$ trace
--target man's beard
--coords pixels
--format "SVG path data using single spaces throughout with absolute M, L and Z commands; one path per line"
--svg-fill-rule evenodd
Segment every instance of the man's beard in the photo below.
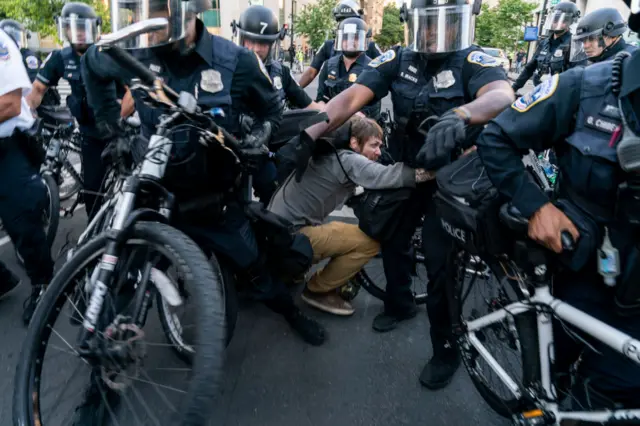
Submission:
M 363 52 L 343 52 L 344 56 L 351 59 L 356 58 Z

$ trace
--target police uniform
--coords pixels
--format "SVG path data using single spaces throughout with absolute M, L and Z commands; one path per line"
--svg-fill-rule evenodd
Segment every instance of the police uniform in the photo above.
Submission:
M 190 53 L 183 55 L 176 51 L 159 54 L 152 48 L 136 52 L 136 57 L 176 92 L 186 91 L 194 95 L 200 107 L 205 111 L 220 112 L 215 114 L 217 123 L 236 135 L 240 132 L 240 114 L 250 114 L 262 121 L 270 121 L 276 132 L 281 115 L 281 103 L 266 69 L 256 54 L 229 41 L 209 33 L 201 21 L 196 20 L 197 43 Z M 185 232 L 203 247 L 231 261 L 237 269 L 246 270 L 259 263 L 258 246 L 250 224 L 241 207 L 233 199 L 229 201 L 220 221 L 210 217 L 202 222 L 176 220 L 173 224 Z M 87 84 L 89 101 L 99 123 L 115 123 L 119 117 L 119 106 L 115 101 L 114 81 L 129 81 L 132 76 L 94 46 L 83 55 L 83 74 Z M 225 172 L 231 166 L 221 163 L 209 168 L 206 176 L 201 174 L 201 169 L 195 166 L 204 159 L 197 155 L 181 169 L 184 173 L 165 177 L 166 185 L 173 190 L 179 207 L 181 202 L 216 193 L 227 193 L 234 183 L 226 180 Z M 172 132 L 173 143 L 172 160 L 178 162 L 189 157 L 199 145 L 196 131 L 186 129 Z M 291 298 L 285 285 L 272 278 L 264 266 L 254 270 L 266 299 Z M 155 133 L 155 127 L 163 111 L 146 105 L 135 90 L 133 94 L 142 124 L 143 135 L 148 137 Z M 170 162 L 166 173 L 173 167 Z M 209 163 L 216 158 L 206 158 Z
M 313 102 L 310 96 L 301 88 L 297 82 L 292 76 L 291 71 L 289 67 L 277 61 L 271 60 L 265 65 L 268 71 L 274 86 L 277 91 L 282 102 L 292 108 L 303 109 L 308 107 Z
M 313 59 L 310 66 L 317 70 L 321 70 L 323 64 L 331 58 L 335 56 L 340 54 L 340 52 L 336 51 L 334 47 L 335 45 L 335 40 L 331 39 L 325 41 L 316 54 Z M 383 53 L 382 52 L 375 42 L 371 41 L 368 46 L 366 54 L 369 58 L 374 59 Z
M 539 84 L 543 75 L 547 74 L 554 75 L 565 71 L 572 66 L 569 60 L 570 56 L 571 40 L 572 34 L 568 31 L 561 36 L 557 38 L 549 37 L 540 41 L 531 61 L 525 65 L 524 69 L 513 85 L 514 89 L 517 90 L 524 86 L 528 79 L 537 71 L 533 81 L 535 86 Z
M 358 77 L 357 82 L 373 91 L 375 101 L 379 101 L 391 92 L 397 130 L 390 138 L 390 150 L 394 159 L 416 166 L 415 158 L 426 138 L 418 130 L 420 123 L 428 117 L 442 115 L 451 109 L 468 103 L 475 99 L 479 89 L 492 82 L 508 80 L 505 73 L 496 60 L 474 45 L 466 49 L 451 53 L 438 59 L 432 58 L 425 60 L 423 55 L 401 47 L 395 47 L 370 62 L 366 70 Z M 409 244 L 422 215 L 425 214 L 423 236 L 426 268 L 429 276 L 427 305 L 434 348 L 446 346 L 450 336 L 450 322 L 444 289 L 444 272 L 450 239 L 443 230 L 435 214 L 435 206 L 430 201 L 436 184 L 428 183 L 419 186 L 408 201 L 407 216 L 402 218 L 392 239 L 382 244 L 383 263 L 387 280 L 387 298 L 385 302 L 385 312 L 396 317 L 404 317 L 415 314 L 410 275 L 413 260 L 409 255 Z
M 327 102 L 352 85 L 356 82 L 358 77 L 372 60 L 364 54 L 359 55 L 348 71 L 346 67 L 341 53 L 332 57 L 327 61 L 320 74 L 316 102 L 322 101 Z M 375 120 L 379 119 L 381 107 L 381 100 L 370 104 L 363 108 L 362 112 L 368 117 Z
M 37 56 L 30 50 L 25 48 L 21 48 L 20 51 L 23 61 L 25 67 L 27 71 L 30 81 L 33 82 L 37 75 L 40 68 L 41 62 Z
M 18 116 L 0 123 L 0 198 L 0 215 L 4 228 L 24 260 L 25 268 L 33 286 L 48 283 L 52 276 L 53 266 L 42 223 L 42 211 L 46 204 L 46 189 L 38 172 L 39 165 L 30 161 L 24 151 L 25 145 L 20 132 L 31 128 L 35 120 L 25 98 L 31 89 L 31 83 L 22 61 L 22 57 L 18 48 L 10 37 L 0 29 L 0 97 L 17 90 L 22 89 L 21 112 Z
M 81 73 L 81 56 L 72 47 L 68 46 L 60 50 L 52 52 L 35 78 L 46 86 L 52 88 L 58 85 L 60 79 L 66 79 L 70 85 L 71 93 L 66 99 L 67 106 L 78 123 L 82 139 L 82 146 L 83 186 L 87 191 L 83 196 L 87 211 L 90 220 L 99 209 L 101 198 L 93 193 L 100 193 L 103 178 L 106 171 L 100 157 L 105 147 L 105 143 L 100 138 L 95 125 L 95 119 L 92 111 L 87 102 L 87 96 Z
M 560 170 L 559 198 L 569 200 L 594 223 L 601 235 L 595 245 L 600 248 L 604 226 L 608 227 L 613 245 L 619 250 L 622 270 L 634 242 L 629 232 L 629 225 L 618 222 L 614 217 L 618 187 L 625 177 L 619 165 L 615 145 L 610 143 L 615 129 L 622 124 L 617 98 L 611 91 L 612 60 L 585 68 L 579 67 L 547 80 L 516 102 L 490 123 L 477 141 L 478 150 L 491 180 L 524 216 L 529 218 L 549 200 L 539 187 L 526 177 L 520 155 L 531 148 L 536 152 L 551 148 L 556 151 Z M 613 288 L 606 286 L 597 271 L 596 251 L 588 250 L 583 265 L 574 271 L 566 269 L 555 277 L 554 295 L 576 307 L 636 338 L 640 339 L 640 317 L 620 317 L 614 312 Z M 590 385 L 607 397 L 635 409 L 640 388 L 640 369 L 628 359 L 624 359 L 600 342 L 591 342 L 597 352 L 588 349 L 583 353 L 580 369 L 590 380 Z M 565 368 L 577 360 L 582 349 L 575 339 L 565 335 L 556 339 L 556 365 Z M 636 57 L 634 67 L 640 66 L 640 57 Z M 630 66 L 626 69 L 638 71 Z

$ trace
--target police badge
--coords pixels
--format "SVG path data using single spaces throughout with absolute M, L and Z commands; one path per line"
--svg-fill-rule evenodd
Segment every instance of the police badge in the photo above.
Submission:
M 283 87 L 282 83 L 281 78 L 280 76 L 277 76 L 273 78 L 273 83 L 274 87 L 278 90 L 281 90 Z
M 222 90 L 224 86 L 222 81 L 220 72 L 213 70 L 206 70 L 201 72 L 201 78 L 200 87 L 205 91 L 212 93 L 216 93 Z

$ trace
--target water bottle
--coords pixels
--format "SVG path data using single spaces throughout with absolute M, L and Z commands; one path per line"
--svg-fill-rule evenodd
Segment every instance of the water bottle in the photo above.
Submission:
M 612 244 L 609 237 L 608 228 L 605 227 L 605 236 L 602 245 L 598 251 L 598 272 L 603 278 L 606 285 L 612 287 L 616 285 L 616 279 L 620 272 L 620 261 L 618 251 Z
M 551 186 L 554 186 L 555 184 L 557 174 L 554 165 L 549 162 L 544 156 L 543 154 L 539 154 L 538 158 L 540 165 L 543 169 L 545 175 Z

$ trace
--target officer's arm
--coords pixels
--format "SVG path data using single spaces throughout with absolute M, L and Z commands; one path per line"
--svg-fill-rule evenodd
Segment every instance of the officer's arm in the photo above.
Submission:
M 3 75 L 0 79 L 0 124 L 21 114 L 21 107 L 22 89 L 28 89 L 31 85 L 27 72 L 23 64 L 21 56 L 17 47 L 7 35 L 0 31 L 0 46 L 7 50 L 4 55 L 0 58 L 0 75 Z
M 307 133 L 315 140 L 327 132 L 334 130 L 343 124 L 352 116 L 367 105 L 375 101 L 379 101 L 387 95 L 394 79 L 397 75 L 399 63 L 398 55 L 401 48 L 393 48 L 369 63 L 365 69 L 359 76 L 356 83 L 332 99 L 324 108 L 329 118 L 329 122 L 323 122 L 306 129 Z
M 27 97 L 27 101 L 32 109 L 37 109 L 40 105 L 45 94 L 49 87 L 56 87 L 62 76 L 61 71 L 64 67 L 61 51 L 56 51 L 51 53 L 49 57 L 38 73 L 33 83 L 31 92 Z
M 534 53 L 534 54 L 531 60 L 525 65 L 523 70 L 516 80 L 513 85 L 514 90 L 518 90 L 523 87 L 536 70 L 538 66 L 537 59 L 540 47 L 540 44 Z
M 82 57 L 82 76 L 86 91 L 89 105 L 93 110 L 96 121 L 99 127 L 106 129 L 118 122 L 120 118 L 121 107 L 118 101 L 116 89 L 116 81 L 121 82 L 128 81 L 134 77 L 131 73 L 123 69 L 116 63 L 105 53 L 99 50 L 96 46 L 91 46 Z M 110 137 L 110 134 L 105 133 L 105 137 Z
M 473 52 L 466 57 L 463 67 L 462 76 L 465 90 L 469 98 L 475 99 L 462 107 L 468 115 L 470 125 L 484 124 L 495 117 L 513 102 L 515 97 L 504 70 L 494 58 L 482 52 Z
M 18 116 L 21 112 L 21 102 L 22 90 L 20 88 L 4 94 L 0 96 L 0 124 L 11 119 Z
M 501 193 L 510 199 L 525 217 L 531 217 L 538 209 L 549 201 L 543 190 L 527 176 L 521 157 L 530 150 L 541 151 L 563 141 L 572 132 L 573 118 L 579 107 L 580 85 L 583 69 L 574 69 L 562 74 L 556 75 L 539 85 L 530 93 L 517 100 L 500 115 L 489 123 L 476 142 L 477 148 L 491 180 Z
M 283 86 L 287 99 L 291 105 L 301 109 L 321 109 L 321 106 L 312 101 L 311 97 L 300 87 L 293 77 L 289 68 L 283 65 Z
M 375 42 L 371 42 L 370 41 L 368 50 L 366 54 L 370 59 L 374 59 L 383 53 L 379 46 Z
M 328 102 L 330 99 L 326 96 L 325 91 L 326 90 L 325 85 L 326 80 L 328 75 L 327 66 L 323 66 L 321 70 L 318 85 L 316 100 L 316 102 Z
M 320 48 L 314 57 L 310 65 L 304 72 L 299 81 L 299 85 L 303 88 L 306 88 L 317 76 L 319 71 L 324 63 L 328 58 L 328 52 L 325 53 L 326 47 L 324 43 Z
M 242 99 L 244 104 L 250 109 L 261 122 L 271 121 L 273 134 L 278 128 L 281 120 L 282 110 L 282 103 L 280 99 L 278 91 L 274 88 L 272 81 L 265 67 L 262 62 L 255 53 L 245 49 L 240 54 L 231 85 L 231 95 L 232 99 Z

